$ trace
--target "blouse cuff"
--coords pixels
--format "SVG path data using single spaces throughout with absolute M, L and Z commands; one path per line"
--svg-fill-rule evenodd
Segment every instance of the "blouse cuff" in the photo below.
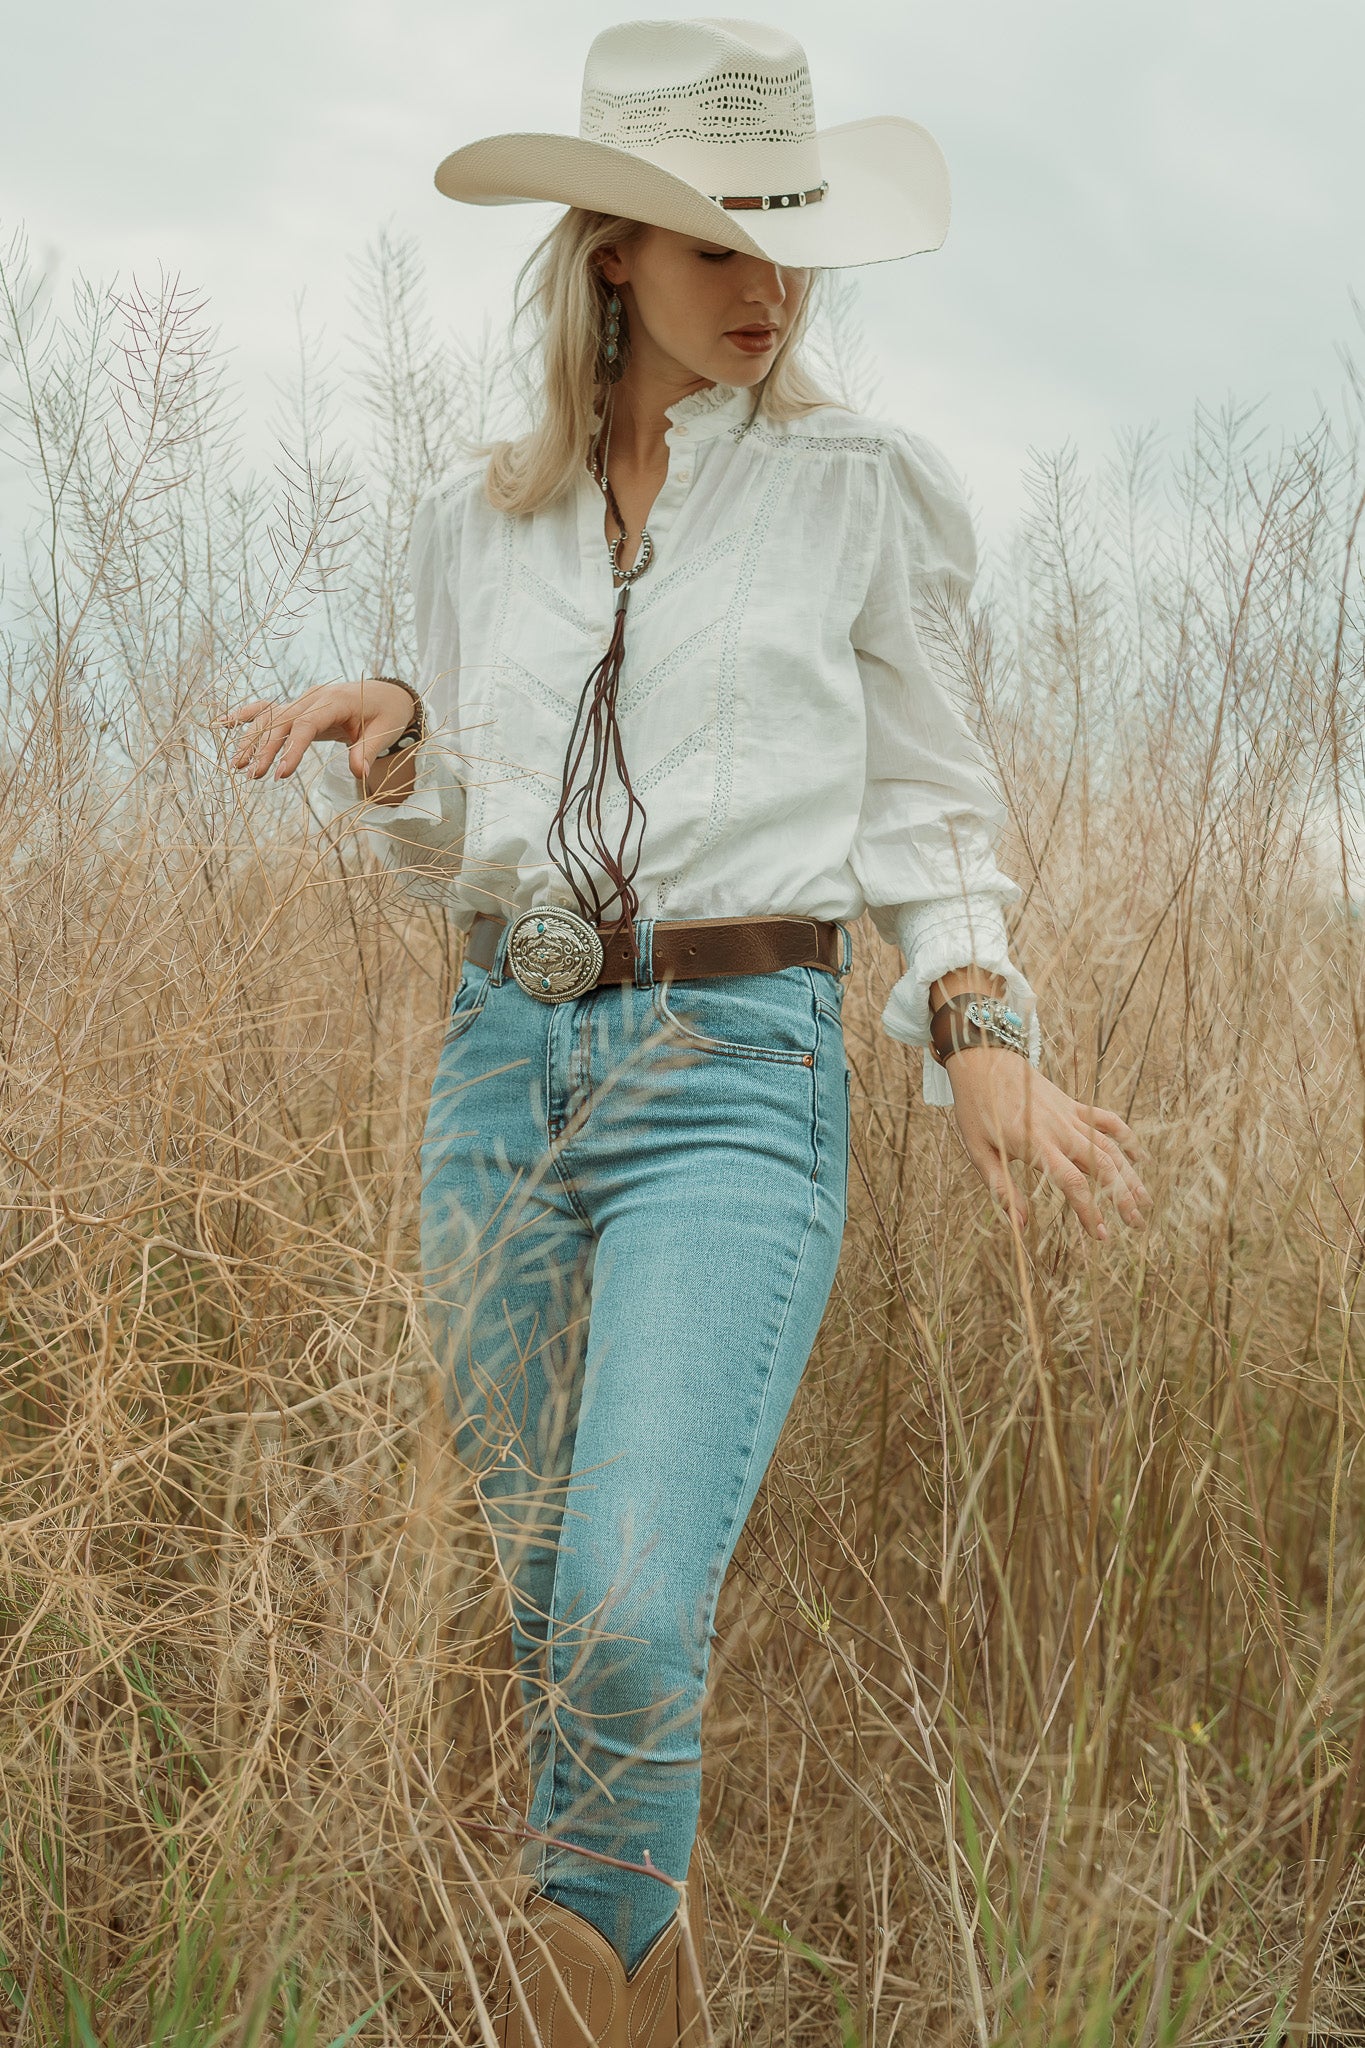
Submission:
M 903 905 L 874 912 L 874 922 L 884 937 L 895 938 L 906 960 L 906 971 L 892 988 L 880 1020 L 887 1035 L 906 1045 L 924 1048 L 923 1099 L 932 1106 L 951 1107 L 954 1099 L 949 1075 L 929 1051 L 930 991 L 934 982 L 954 970 L 973 964 L 1004 978 L 1007 1003 L 1024 1016 L 1028 1027 L 1028 1058 L 1036 1067 L 1040 1057 L 1040 1033 L 1035 993 L 1020 969 L 1011 961 L 1002 903 L 996 895 L 971 895 L 950 901 Z

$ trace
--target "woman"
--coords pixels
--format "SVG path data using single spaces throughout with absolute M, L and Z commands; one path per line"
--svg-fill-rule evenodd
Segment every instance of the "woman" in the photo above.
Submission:
M 947 176 L 932 138 L 898 117 L 816 132 L 804 53 L 790 35 L 749 22 L 650 21 L 605 30 L 586 60 L 580 136 L 494 136 L 459 149 L 436 172 L 443 193 L 475 204 L 553 198 L 569 207 L 537 251 L 543 381 L 533 431 L 475 455 L 418 504 L 409 556 L 421 661 L 415 689 L 393 678 L 321 686 L 287 706 L 246 705 L 236 766 L 291 775 L 313 742 L 335 743 L 324 785 L 339 812 L 363 798 L 409 888 L 444 903 L 468 938 L 423 1140 L 422 1255 L 461 1453 L 474 1467 L 507 1582 L 529 1740 L 534 1941 L 514 1948 L 526 1997 L 501 1980 L 501 2039 L 553 2043 L 700 2039 L 677 1910 L 699 1814 L 701 1708 L 718 1591 L 813 1345 L 835 1273 L 847 1208 L 848 1094 L 840 1015 L 854 924 L 865 909 L 907 962 L 881 1017 L 888 1035 L 925 1052 L 925 1097 L 953 1109 L 969 1157 L 1017 1221 L 1025 1214 L 1009 1163 L 1042 1166 L 1097 1237 L 1102 1192 L 1134 1223 L 1147 1203 L 1121 1118 L 1072 1100 L 1038 1071 L 1033 991 L 1009 955 L 1002 908 L 1020 892 L 994 863 L 1000 799 L 926 639 L 925 613 L 970 588 L 975 546 L 960 487 L 930 443 L 826 399 L 798 363 L 813 271 L 936 248 L 947 230 Z

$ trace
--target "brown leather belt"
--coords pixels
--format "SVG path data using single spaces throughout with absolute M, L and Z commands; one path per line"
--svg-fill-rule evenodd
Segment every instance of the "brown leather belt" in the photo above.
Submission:
M 759 916 L 653 922 L 650 949 L 653 980 L 763 973 L 801 964 L 839 975 L 843 965 L 843 927 L 835 921 L 785 916 Z M 603 948 L 603 965 L 591 986 L 636 980 L 628 934 L 596 926 Z M 466 938 L 465 958 L 476 965 L 491 969 L 507 921 L 479 912 Z

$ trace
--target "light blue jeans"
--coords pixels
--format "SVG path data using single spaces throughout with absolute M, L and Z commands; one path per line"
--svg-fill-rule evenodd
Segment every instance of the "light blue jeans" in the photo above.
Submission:
M 551 1006 L 526 994 L 504 966 L 505 930 L 491 970 L 466 965 L 454 997 L 422 1145 L 422 1257 L 433 1336 L 446 1371 L 457 1452 L 472 1470 L 506 1580 L 531 1771 L 530 1826 L 555 1840 L 529 1844 L 527 1864 L 544 1893 L 593 1922 L 632 1970 L 677 1905 L 670 1886 L 574 1853 L 571 1844 L 685 1879 L 700 1810 L 701 1712 L 719 1589 L 812 1349 L 834 1279 L 847 1212 L 850 1095 L 840 1015 L 852 941 L 844 928 L 844 977 L 806 966 L 750 975 L 654 982 L 649 962 L 653 920 L 638 920 L 639 985 L 607 985 Z

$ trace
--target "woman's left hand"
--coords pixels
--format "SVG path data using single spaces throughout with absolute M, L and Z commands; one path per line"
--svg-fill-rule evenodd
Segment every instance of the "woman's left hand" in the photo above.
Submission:
M 1110 1236 L 1100 1210 L 1099 1193 L 1109 1195 L 1127 1224 L 1141 1225 L 1152 1200 L 1135 1167 L 1137 1144 L 1133 1131 L 1116 1112 L 1074 1100 L 1015 1051 L 987 1046 L 969 1046 L 951 1054 L 945 1068 L 952 1086 L 957 1124 L 968 1153 L 990 1190 L 1021 1228 L 1027 1222 L 1028 1206 L 1009 1169 L 1014 1160 L 1041 1168 L 1064 1195 L 1086 1229 L 1100 1241 Z

